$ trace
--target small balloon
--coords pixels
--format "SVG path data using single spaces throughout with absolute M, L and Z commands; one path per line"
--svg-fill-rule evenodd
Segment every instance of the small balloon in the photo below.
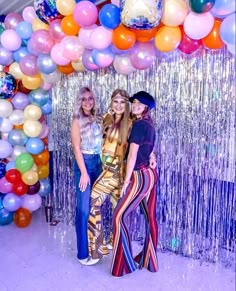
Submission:
M 32 214 L 28 209 L 24 208 L 19 208 L 14 214 L 14 223 L 15 223 L 17 227 L 27 227 L 31 222 L 32 218 Z

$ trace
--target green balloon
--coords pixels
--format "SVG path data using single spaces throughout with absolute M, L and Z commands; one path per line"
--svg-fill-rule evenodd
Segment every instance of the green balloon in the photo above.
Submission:
M 204 13 L 210 11 L 213 6 L 214 6 L 215 2 L 215 0 L 189 0 L 189 5 L 192 11 L 196 13 Z
M 4 28 L 1 24 L 0 27 L 0 37 L 1 35 L 5 29 Z
M 33 157 L 28 153 L 22 153 L 17 157 L 16 162 L 16 169 L 18 169 L 21 173 L 25 173 L 27 171 L 31 169 L 34 163 Z

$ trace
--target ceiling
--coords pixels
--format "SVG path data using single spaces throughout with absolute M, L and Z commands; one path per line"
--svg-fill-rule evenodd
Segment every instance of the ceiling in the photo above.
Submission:
M 17 12 L 20 14 L 21 14 L 25 7 L 30 6 L 34 6 L 34 0 L 0 0 L 0 15 L 6 15 L 10 13 L 11 12 Z M 99 0 L 101 1 L 96 1 L 96 4 L 99 4 L 105 2 L 105 0 Z

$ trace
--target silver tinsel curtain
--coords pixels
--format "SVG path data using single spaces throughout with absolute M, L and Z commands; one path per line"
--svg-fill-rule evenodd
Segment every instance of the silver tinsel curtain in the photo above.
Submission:
M 236 222 L 235 181 L 235 164 L 236 160 L 235 137 L 236 116 L 235 83 L 235 59 L 225 50 L 219 52 L 203 51 L 201 55 L 189 58 L 182 57 L 177 52 L 163 56 L 148 70 L 135 72 L 128 76 L 116 74 L 112 68 L 95 72 L 76 73 L 69 76 L 63 76 L 53 89 L 53 99 L 52 130 L 54 141 L 54 165 L 53 169 L 54 181 L 54 189 L 50 199 L 56 215 L 70 224 L 74 223 L 75 201 L 73 174 L 73 155 L 70 134 L 70 128 L 74 103 L 76 94 L 81 86 L 90 86 L 97 95 L 102 114 L 108 107 L 112 91 L 117 88 L 124 88 L 131 94 L 141 90 L 146 90 L 156 97 L 156 110 L 153 114 L 157 133 L 156 151 L 158 156 L 158 171 L 159 175 L 158 198 L 159 250 L 169 250 L 187 256 L 213 262 L 220 260 L 224 262 L 227 267 L 233 264 L 233 258 Z M 132 237 L 137 239 L 141 237 L 143 226 L 142 216 L 137 213 L 132 218 L 131 228 Z

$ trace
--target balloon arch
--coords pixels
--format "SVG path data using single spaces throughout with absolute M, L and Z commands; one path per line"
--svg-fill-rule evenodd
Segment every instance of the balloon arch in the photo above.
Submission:
M 6 225 L 14 221 L 17 226 L 22 227 L 29 225 L 33 212 L 41 206 L 42 198 L 47 196 L 51 190 L 49 178 L 49 154 L 47 140 L 49 128 L 44 117 L 52 112 L 52 102 L 50 94 L 50 90 L 62 75 L 67 75 L 75 72 L 94 71 L 112 66 L 117 74 L 128 75 L 137 70 L 144 70 L 150 68 L 156 60 L 177 50 L 184 58 L 194 56 L 201 53 L 202 49 L 213 50 L 227 49 L 231 54 L 235 54 L 235 0 L 158 0 L 154 1 L 118 0 L 106 1 L 100 5 L 96 5 L 95 1 L 63 0 L 36 0 L 33 7 L 29 6 L 24 9 L 22 15 L 13 12 L 1 17 L 2 22 L 0 26 L 0 64 L 2 68 L 0 75 L 0 225 Z

